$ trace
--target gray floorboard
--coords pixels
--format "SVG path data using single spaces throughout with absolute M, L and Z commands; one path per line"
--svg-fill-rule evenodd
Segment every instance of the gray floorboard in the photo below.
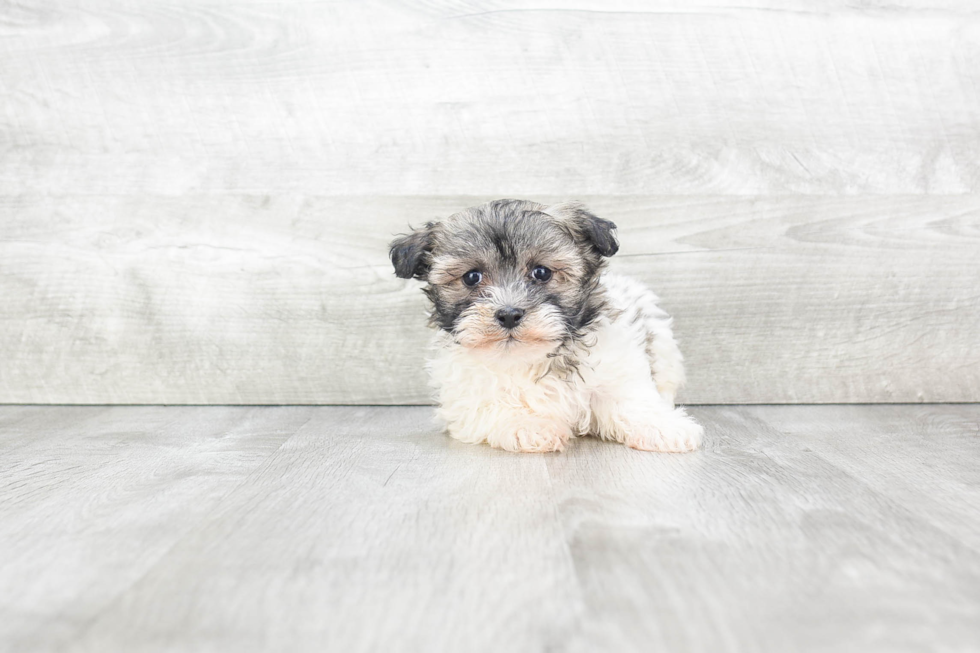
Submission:
M 424 407 L 0 407 L 0 650 L 7 651 L 483 651 L 883 651 L 980 650 L 980 405 L 764 406 L 691 408 L 707 428 L 706 448 L 692 455 L 648 454 L 589 439 L 578 440 L 562 455 L 520 455 L 457 443 L 442 435 Z

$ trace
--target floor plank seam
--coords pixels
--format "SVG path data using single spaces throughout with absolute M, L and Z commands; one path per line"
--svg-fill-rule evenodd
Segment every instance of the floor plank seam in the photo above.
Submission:
M 244 476 L 241 481 L 231 487 L 218 498 L 207 512 L 186 529 L 184 533 L 169 546 L 137 577 L 125 588 L 116 593 L 112 600 L 108 601 L 91 616 L 86 625 L 75 633 L 75 641 L 80 640 L 98 623 L 100 618 L 111 611 L 123 601 L 125 597 L 156 571 L 168 557 L 206 524 L 211 522 L 215 513 L 219 511 L 226 500 L 243 487 L 247 486 L 254 475 L 267 466 L 270 460 L 278 454 L 287 443 L 299 434 L 314 419 L 314 415 L 310 415 L 293 433 L 285 439 L 272 451 L 256 463 L 255 467 Z

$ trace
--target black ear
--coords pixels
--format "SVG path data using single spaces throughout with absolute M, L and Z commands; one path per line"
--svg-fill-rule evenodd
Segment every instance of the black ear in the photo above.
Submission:
M 422 228 L 415 229 L 411 233 L 396 238 L 390 245 L 389 255 L 395 270 L 396 276 L 407 279 L 413 277 L 421 280 L 425 279 L 428 273 L 430 264 L 428 254 L 432 251 L 433 241 L 432 235 L 435 223 L 429 222 Z
M 617 228 L 613 222 L 598 217 L 593 214 L 583 205 L 577 202 L 568 202 L 549 207 L 544 211 L 550 215 L 567 221 L 578 236 L 590 242 L 596 251 L 603 256 L 608 257 L 612 256 L 619 250 L 619 244 L 615 232 Z
M 615 234 L 616 226 L 613 222 L 598 217 L 586 211 L 583 211 L 585 224 L 583 226 L 597 251 L 605 257 L 610 257 L 617 253 L 619 248 L 619 244 Z

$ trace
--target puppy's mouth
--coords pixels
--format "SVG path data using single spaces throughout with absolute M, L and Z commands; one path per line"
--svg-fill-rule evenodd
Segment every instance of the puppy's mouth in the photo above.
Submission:
M 495 349 L 505 351 L 525 347 L 555 346 L 561 341 L 558 339 L 545 337 L 537 335 L 531 335 L 508 332 L 497 336 L 487 336 L 477 341 L 466 339 L 462 340 L 457 338 L 458 342 L 471 349 L 486 350 L 491 350 Z
M 534 345 L 543 344 L 547 341 L 539 338 L 526 339 L 528 338 L 520 338 L 513 334 L 509 334 L 499 342 L 505 347 L 514 347 L 522 345 Z
M 502 324 L 498 314 L 499 305 L 487 304 L 475 306 L 464 312 L 453 330 L 453 336 L 457 343 L 469 349 L 486 352 L 504 353 L 521 351 L 527 353 L 544 349 L 552 349 L 559 345 L 563 338 L 566 330 L 557 311 L 547 306 L 526 310 L 518 324 L 511 326 Z

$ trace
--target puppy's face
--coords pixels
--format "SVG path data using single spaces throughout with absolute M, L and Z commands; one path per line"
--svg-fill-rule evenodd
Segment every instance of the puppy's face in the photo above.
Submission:
M 581 334 L 600 313 L 604 302 L 595 287 L 605 258 L 616 252 L 615 225 L 590 214 L 584 207 L 571 203 L 548 207 L 527 201 L 499 200 L 459 212 L 440 223 L 432 223 L 392 242 L 390 254 L 397 276 L 427 280 L 426 294 L 433 303 L 432 324 L 450 333 L 464 347 L 492 352 L 542 353 L 552 351 L 563 341 Z

